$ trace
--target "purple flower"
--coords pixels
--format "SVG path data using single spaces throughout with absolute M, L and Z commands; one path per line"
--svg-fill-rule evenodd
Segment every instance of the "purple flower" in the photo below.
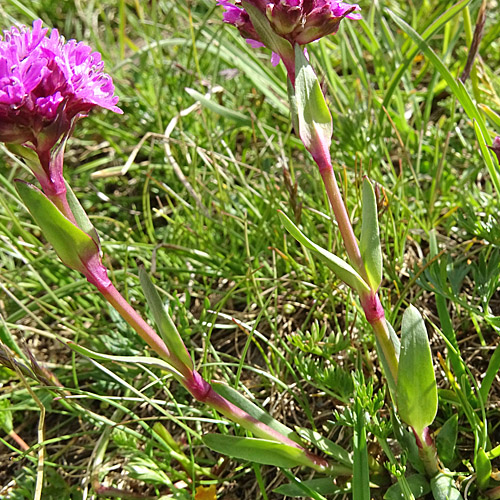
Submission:
M 257 8 L 261 13 L 265 15 L 272 29 L 276 34 L 290 42 L 293 48 L 294 44 L 304 45 L 325 36 L 336 33 L 341 21 L 345 17 L 355 20 L 362 18 L 356 11 L 360 10 L 359 5 L 329 0 L 246 0 L 248 4 Z M 240 0 L 234 0 L 234 4 L 227 0 L 219 0 L 219 4 L 225 8 L 224 21 L 237 27 L 242 35 L 246 38 L 262 42 Z
M 114 94 L 114 87 L 111 77 L 103 72 L 103 63 L 100 55 L 84 43 L 73 40 L 65 42 L 55 28 L 48 37 L 48 28 L 42 28 L 42 20 L 36 20 L 31 30 L 25 27 L 19 29 L 14 27 L 4 33 L 0 40 L 0 142 L 27 145 L 37 153 L 43 171 L 35 172 L 43 187 L 53 191 L 62 190 L 62 161 L 61 172 L 55 172 L 51 165 L 51 151 L 61 138 L 67 138 L 76 119 L 87 114 L 93 108 L 97 106 L 122 114 L 121 109 L 116 106 L 118 99 Z
M 499 163 L 500 165 L 500 136 L 496 136 L 493 142 L 492 146 L 488 146 L 495 154 L 497 157 Z

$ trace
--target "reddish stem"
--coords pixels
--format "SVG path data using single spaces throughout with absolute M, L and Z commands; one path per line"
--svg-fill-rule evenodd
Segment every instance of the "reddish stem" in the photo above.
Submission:
M 256 419 L 217 393 L 208 382 L 205 381 L 198 372 L 193 371 L 190 378 L 185 380 L 181 381 L 184 386 L 192 395 L 198 401 L 206 404 L 234 422 L 261 438 L 268 439 L 293 447 L 302 451 L 305 455 L 310 467 L 323 472 L 329 467 L 329 462 L 306 450 L 296 442 L 270 427 L 264 423 Z
M 348 255 L 351 262 L 356 270 L 367 283 L 368 279 L 358 244 L 344 203 L 339 189 L 331 163 L 326 159 L 320 163 L 316 158 L 325 187 L 333 211 Z
M 30 446 L 13 430 L 11 430 L 8 434 L 20 447 L 23 451 L 25 451 L 29 450 Z
M 155 331 L 125 299 L 109 280 L 105 282 L 95 280 L 95 275 L 86 278 L 96 286 L 104 297 L 120 314 L 125 320 L 139 335 L 158 355 L 169 363 L 185 377 L 191 377 L 191 369 L 185 365 L 175 356 L 171 353 L 162 339 Z

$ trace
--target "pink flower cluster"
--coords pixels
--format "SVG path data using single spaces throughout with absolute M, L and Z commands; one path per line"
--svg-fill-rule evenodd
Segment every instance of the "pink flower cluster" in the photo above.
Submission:
M 341 21 L 344 17 L 355 20 L 361 19 L 361 15 L 356 12 L 360 10 L 359 5 L 329 0 L 245 0 L 248 4 L 258 8 L 267 18 L 274 32 L 287 40 L 294 46 L 295 44 L 304 45 L 328 35 L 336 33 Z M 219 4 L 225 8 L 224 21 L 237 27 L 243 37 L 251 41 L 262 42 L 241 0 L 237 0 L 233 3 L 229 0 L 219 0 Z
M 19 29 L 14 27 L 4 33 L 0 41 L 0 141 L 8 143 L 28 144 L 40 155 L 46 155 L 61 137 L 69 132 L 75 118 L 87 114 L 92 108 L 99 106 L 121 114 L 123 112 L 117 107 L 118 97 L 114 95 L 114 87 L 111 77 L 103 72 L 103 64 L 100 54 L 92 51 L 90 47 L 83 43 L 70 40 L 66 44 L 55 28 L 47 37 L 48 29 L 42 27 L 42 20 L 36 20 L 31 30 L 25 27 Z

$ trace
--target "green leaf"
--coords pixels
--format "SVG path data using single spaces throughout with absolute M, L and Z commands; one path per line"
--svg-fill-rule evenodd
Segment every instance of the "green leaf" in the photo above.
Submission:
M 13 429 L 13 423 L 11 407 L 12 407 L 11 402 L 9 398 L 0 399 L 0 428 L 8 435 Z
M 44 177 L 47 175 L 41 166 L 40 161 L 37 155 L 34 150 L 26 146 L 19 144 L 5 144 L 6 148 L 12 153 L 23 158 L 32 171 L 42 177 Z
M 479 109 L 490 119 L 492 123 L 494 123 L 497 128 L 500 129 L 500 115 L 499 115 L 488 106 L 485 104 L 478 104 Z
M 431 489 L 430 485 L 425 475 L 421 474 L 415 474 L 406 478 L 407 483 L 415 499 L 420 498 L 429 493 L 430 493 Z M 405 496 L 399 483 L 396 483 L 389 488 L 386 492 L 384 496 L 384 500 L 405 500 Z
M 387 380 L 390 394 L 394 402 L 396 401 L 396 383 L 393 376 L 381 345 L 377 337 L 375 337 L 377 352 L 384 371 L 385 376 Z M 387 327 L 389 331 L 390 339 L 394 347 L 396 358 L 399 359 L 400 351 L 400 341 L 391 324 L 386 320 Z
M 366 430 L 365 413 L 365 409 L 363 408 L 359 399 L 357 399 L 355 404 L 356 420 L 353 429 L 353 460 L 352 495 L 353 499 L 360 500 L 370 500 L 370 484 Z
M 229 119 L 233 121 L 239 126 L 245 126 L 252 127 L 252 120 L 247 116 L 243 114 L 223 106 L 217 103 L 195 90 L 190 88 L 185 88 L 185 91 L 194 99 L 212 111 L 225 118 Z
M 382 278 L 382 251 L 379 233 L 379 229 L 377 209 L 377 202 L 372 184 L 366 176 L 363 181 L 362 202 L 362 221 L 360 247 L 361 255 L 364 263 L 370 286 L 375 291 L 379 288 Z
M 455 457 L 455 450 L 458 432 L 458 414 L 454 414 L 444 423 L 436 437 L 436 446 L 439 458 L 443 463 L 446 466 L 450 467 Z
M 307 440 L 324 453 L 332 457 L 337 461 L 349 467 L 352 467 L 353 461 L 351 454 L 349 453 L 342 447 L 313 430 L 304 428 L 298 428 L 297 431 L 300 437 Z
M 278 211 L 281 220 L 286 229 L 296 240 L 307 248 L 315 252 L 336 275 L 348 285 L 359 293 L 365 293 L 370 291 L 366 283 L 352 267 L 344 261 L 335 255 L 309 240 L 283 212 Z
M 295 52 L 296 77 L 295 88 L 295 99 L 299 130 L 299 135 L 307 150 L 315 157 L 315 151 L 322 150 L 329 150 L 331 143 L 331 139 L 333 130 L 332 125 L 332 119 L 317 77 L 311 65 L 304 55 L 303 50 L 299 45 L 295 45 Z
M 419 49 L 422 50 L 449 86 L 452 92 L 459 101 L 464 110 L 470 119 L 476 121 L 475 130 L 480 147 L 488 170 L 496 191 L 500 196 L 500 174 L 492 159 L 491 155 L 486 147 L 485 138 L 489 136 L 485 121 L 482 115 L 472 100 L 461 80 L 456 80 L 446 66 L 433 50 L 415 30 L 402 19 L 389 9 L 387 7 L 385 10 L 399 27 L 417 44 Z M 467 2 L 461 4 L 462 9 L 467 3 Z
M 390 419 L 395 436 L 405 453 L 409 462 L 416 471 L 422 474 L 425 474 L 425 468 L 420 456 L 419 455 L 419 449 L 416 443 L 416 439 L 414 433 L 408 430 L 407 426 L 403 425 L 395 411 L 391 411 Z
M 212 382 L 212 387 L 217 393 L 259 421 L 264 423 L 269 427 L 301 445 L 300 438 L 293 430 L 276 420 L 265 411 L 240 394 L 239 392 L 225 384 L 218 382 Z
M 204 444 L 216 452 L 238 459 L 260 464 L 286 468 L 292 468 L 301 465 L 311 466 L 310 458 L 309 460 L 303 450 L 274 441 L 245 437 L 240 437 L 217 434 L 208 434 L 203 437 Z
M 99 361 L 109 361 L 134 365 L 135 364 L 140 364 L 148 366 L 157 367 L 171 373 L 178 378 L 182 378 L 182 375 L 169 364 L 161 359 L 143 356 L 120 356 L 103 354 L 90 350 L 71 341 L 69 341 L 65 344 L 72 350 L 91 359 Z
M 343 490 L 333 483 L 333 478 L 320 478 L 305 481 L 301 481 L 301 484 L 322 495 L 334 495 L 343 493 Z M 294 498 L 304 498 L 304 491 L 299 485 L 292 483 L 284 484 L 273 490 L 274 493 Z
M 405 57 L 398 69 L 393 75 L 388 85 L 388 89 L 381 107 L 379 118 L 379 122 L 381 123 L 386 115 L 386 111 L 390 101 L 400 81 L 408 67 L 413 63 L 419 50 L 418 46 L 409 49 L 405 55 Z M 442 28 L 463 9 L 469 4 L 471 0 L 462 0 L 451 7 L 429 25 L 421 35 L 422 43 L 428 40 Z M 388 12 L 392 16 L 393 12 Z M 419 43 L 415 40 L 414 38 L 414 43 Z
M 298 111 L 295 92 L 295 89 L 290 80 L 291 79 L 287 79 L 287 84 L 288 98 L 290 107 L 290 111 L 293 129 L 296 134 L 299 132 L 299 126 Z
M 498 345 L 490 359 L 487 370 L 481 383 L 480 392 L 483 402 L 486 402 L 490 390 L 493 382 L 497 374 L 500 369 L 500 345 Z
M 20 181 L 16 181 L 16 187 L 20 196 L 40 228 L 45 237 L 53 247 L 62 262 L 69 267 L 80 271 L 86 274 L 86 268 L 84 264 L 93 256 L 98 255 L 98 249 L 95 243 L 90 236 L 77 227 L 63 215 L 55 205 L 37 188 L 31 184 Z
M 431 479 L 431 489 L 433 494 L 434 500 L 463 500 L 463 498 L 459 491 L 455 487 L 453 478 L 443 474 L 439 474 Z
M 67 200 L 74 217 L 77 223 L 79 228 L 81 229 L 91 237 L 98 248 L 101 253 L 100 240 L 98 234 L 96 230 L 90 221 L 87 214 L 80 203 L 78 199 L 71 188 L 69 184 L 65 181 Z
M 483 448 L 480 448 L 476 456 L 475 463 L 475 468 L 477 476 L 477 484 L 482 491 L 488 487 L 492 471 L 492 467 L 491 462 L 485 452 Z
M 148 304 L 151 309 L 156 324 L 159 330 L 160 335 L 167 346 L 171 354 L 179 359 L 182 364 L 186 366 L 192 371 L 194 368 L 194 364 L 176 327 L 172 321 L 156 289 L 144 268 L 140 266 L 139 271 L 139 279 Z
M 436 381 L 428 338 L 424 322 L 418 310 L 410 305 L 403 315 L 401 339 L 401 349 L 399 363 L 397 385 L 397 401 L 398 413 L 404 422 L 414 428 L 418 436 L 422 435 L 423 429 L 432 423 L 436 415 L 438 402 Z

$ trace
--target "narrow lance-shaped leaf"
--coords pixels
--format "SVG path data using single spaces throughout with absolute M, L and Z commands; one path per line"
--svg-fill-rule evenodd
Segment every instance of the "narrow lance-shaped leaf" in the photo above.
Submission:
M 191 97 L 212 111 L 223 117 L 233 121 L 239 126 L 252 126 L 252 120 L 247 116 L 241 113 L 221 105 L 202 94 L 193 89 L 186 87 L 185 90 Z
M 95 243 L 90 236 L 76 226 L 64 216 L 54 204 L 37 188 L 31 184 L 20 181 L 16 181 L 16 186 L 19 194 L 38 225 L 45 237 L 53 247 L 59 257 L 64 264 L 73 269 L 79 270 L 85 274 L 87 270 L 84 263 L 88 262 L 90 258 L 98 254 L 98 249 Z
M 297 109 L 297 114 L 299 130 L 299 135 L 307 150 L 315 157 L 317 152 L 322 151 L 328 151 L 331 144 L 332 130 L 332 119 L 317 77 L 311 65 L 304 55 L 303 50 L 300 46 L 296 45 L 295 50 L 295 62 L 297 75 L 295 87 L 295 101 Z
M 241 437 L 217 434 L 208 434 L 203 437 L 204 444 L 213 450 L 219 453 L 242 460 L 267 465 L 272 465 L 277 467 L 292 468 L 300 465 L 311 466 L 311 462 L 304 450 L 273 441 L 246 437 Z
M 299 485 L 292 483 L 284 484 L 273 490 L 273 493 L 293 498 L 304 498 L 304 490 L 299 486 L 304 485 L 313 490 L 313 491 L 322 495 L 332 495 L 345 493 L 343 489 L 335 484 L 333 478 L 320 478 L 305 481 L 301 481 Z
M 367 441 L 365 415 L 365 411 L 361 404 L 359 399 L 356 399 L 355 408 L 356 420 L 354 424 L 352 441 L 353 443 L 353 470 L 352 493 L 353 497 L 357 500 L 370 500 L 370 486 Z
M 396 382 L 391 372 L 389 363 L 386 359 L 382 346 L 376 336 L 375 338 L 378 355 L 384 371 L 385 376 L 387 380 L 390 394 L 394 402 L 396 400 Z M 396 356 L 396 359 L 399 359 L 400 353 L 400 341 L 395 332 L 391 324 L 386 320 L 387 328 L 389 332 L 391 342 L 393 344 Z
M 294 87 L 289 79 L 287 79 L 287 85 L 288 97 L 290 108 L 291 119 L 294 132 L 298 134 L 299 130 L 299 126 L 298 111 L 295 92 L 295 88 Z
M 458 415 L 456 412 L 444 423 L 436 437 L 436 446 L 439 458 L 446 467 L 451 467 L 455 456 L 455 451 L 458 433 Z
M 285 436 L 301 445 L 301 439 L 293 430 L 276 420 L 265 411 L 240 394 L 239 392 L 223 383 L 213 382 L 212 387 L 217 393 L 256 419 Z
M 492 465 L 490 460 L 486 454 L 483 448 L 479 448 L 475 461 L 475 466 L 477 477 L 477 483 L 479 488 L 483 490 L 487 488 L 490 481 L 492 470 Z
M 149 306 L 153 314 L 154 319 L 163 340 L 167 346 L 171 354 L 175 356 L 186 366 L 192 371 L 194 368 L 194 364 L 175 325 L 171 319 L 164 306 L 156 289 L 150 279 L 146 271 L 141 266 L 139 273 L 140 282 Z
M 287 216 L 283 212 L 279 211 L 278 213 L 284 226 L 287 230 L 296 240 L 307 248 L 315 252 L 338 277 L 348 285 L 359 293 L 366 293 L 370 291 L 367 284 L 351 266 L 341 259 L 332 253 L 316 244 L 307 238 Z
M 65 344 L 72 350 L 91 359 L 99 361 L 109 361 L 133 365 L 139 364 L 156 367 L 169 372 L 173 374 L 176 378 L 181 379 L 182 375 L 169 364 L 160 358 L 155 357 L 137 356 L 121 356 L 104 354 L 96 352 L 70 341 Z
M 98 234 L 92 223 L 90 221 L 87 214 L 74 193 L 69 184 L 65 181 L 67 201 L 70 207 L 72 213 L 80 229 L 81 229 L 90 236 L 98 247 L 100 252 L 101 252 L 100 242 Z
M 420 438 L 423 430 L 433 422 L 437 411 L 437 387 L 428 338 L 424 322 L 418 310 L 410 305 L 403 315 L 401 339 L 401 347 L 397 383 L 397 402 L 398 412 L 402 420 L 413 428 Z
M 372 184 L 366 176 L 363 181 L 362 200 L 362 221 L 360 247 L 361 255 L 364 263 L 370 286 L 375 292 L 380 285 L 382 278 L 382 253 L 379 230 L 377 207 L 377 202 Z

